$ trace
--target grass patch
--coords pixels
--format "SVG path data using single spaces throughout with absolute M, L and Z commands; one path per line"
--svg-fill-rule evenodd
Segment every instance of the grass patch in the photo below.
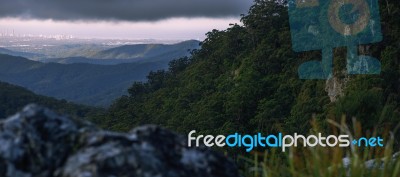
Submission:
M 246 177 L 400 177 L 400 153 L 395 153 L 399 149 L 394 145 L 395 141 L 394 135 L 398 128 L 396 128 L 391 131 L 385 130 L 381 132 L 385 140 L 385 147 L 362 147 L 352 146 L 348 148 L 332 147 L 320 147 L 298 148 L 291 148 L 286 152 L 281 152 L 280 148 L 269 149 L 263 152 L 254 151 L 249 155 L 237 157 L 237 162 L 241 169 L 242 175 Z M 344 117 L 340 124 L 328 119 L 330 130 L 334 134 L 348 134 L 352 138 L 357 138 L 363 136 L 369 137 L 377 135 L 378 130 L 362 133 L 361 124 L 353 119 L 352 127 L 347 126 Z M 314 134 L 321 132 L 315 121 L 310 134 Z

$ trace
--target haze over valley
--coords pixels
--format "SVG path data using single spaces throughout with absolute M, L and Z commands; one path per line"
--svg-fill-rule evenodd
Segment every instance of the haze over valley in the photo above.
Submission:
M 208 33 L 213 30 L 224 30 L 233 25 L 241 23 L 240 14 L 245 14 L 253 3 L 249 0 L 233 0 L 228 3 L 222 0 L 183 2 L 179 1 L 169 2 L 131 1 L 119 0 L 102 2 L 94 1 L 65 1 L 49 2 L 11 1 L 3 2 L 0 11 L 0 82 L 5 82 L 25 88 L 37 94 L 91 106 L 107 107 L 123 95 L 127 94 L 129 88 L 136 82 L 144 82 L 148 80 L 147 76 L 160 70 L 168 70 L 170 61 L 180 59 L 185 64 L 194 51 L 201 48 L 200 42 L 208 37 Z M 39 4 L 46 4 L 45 8 Z M 92 8 L 95 3 L 97 8 Z
M 0 44 L 3 48 L 0 49 L 0 81 L 24 87 L 36 93 L 81 104 L 104 107 L 106 107 L 119 97 L 127 93 L 127 89 L 136 81 L 146 82 L 146 76 L 152 71 L 163 70 L 168 69 L 168 63 L 172 60 L 190 56 L 191 51 L 200 48 L 199 41 L 193 40 L 179 42 L 171 40 L 166 41 L 158 40 L 119 40 L 83 39 L 63 38 L 63 39 L 40 37 L 26 37 L 2 36 Z

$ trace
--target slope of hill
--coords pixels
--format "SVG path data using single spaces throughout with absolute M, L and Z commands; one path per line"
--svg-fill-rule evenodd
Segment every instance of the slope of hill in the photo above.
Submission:
M 15 51 L 3 48 L 0 48 L 0 52 L 1 54 L 5 54 L 14 56 L 18 56 L 22 57 L 35 59 L 36 58 L 40 58 L 44 57 L 44 55 L 35 53 L 23 52 Z
M 185 41 L 180 43 L 167 45 L 165 44 L 147 44 L 127 45 L 114 48 L 106 50 L 99 52 L 92 56 L 88 56 L 89 58 L 104 59 L 135 59 L 139 61 L 144 60 L 148 58 L 152 58 L 152 61 L 162 60 L 162 58 L 175 58 L 182 57 L 190 55 L 190 50 L 199 49 L 199 41 L 194 40 Z
M 162 125 L 185 134 L 196 128 L 200 134 L 226 134 L 238 132 L 249 134 L 260 132 L 267 133 L 285 132 L 290 133 L 294 132 L 306 134 L 310 131 L 310 123 L 313 119 L 322 126 L 321 131 L 329 131 L 326 118 L 339 122 L 344 114 L 350 125 L 353 117 L 362 123 L 363 130 L 377 130 L 378 134 L 394 128 L 400 121 L 400 65 L 399 61 L 400 19 L 391 17 L 400 15 L 399 1 L 381 2 L 381 13 L 384 35 L 384 39 L 381 43 L 359 47 L 369 54 L 380 59 L 382 63 L 382 75 L 346 75 L 346 50 L 335 48 L 335 74 L 331 80 L 299 80 L 297 70 L 301 63 L 322 57 L 319 51 L 296 53 L 292 50 L 287 11 L 287 6 L 278 5 L 271 1 L 258 1 L 242 19 L 244 26 L 234 25 L 226 30 L 209 32 L 200 49 L 188 60 L 176 60 L 170 64 L 170 70 L 150 74 L 147 83 L 135 83 L 129 90 L 129 95 L 122 97 L 113 105 L 105 117 L 92 118 L 104 126 L 115 130 L 126 131 L 137 125 L 146 124 Z
M 163 69 L 167 67 L 167 62 L 136 63 L 113 65 L 108 66 L 88 64 L 70 64 L 44 63 L 33 61 L 20 57 L 15 57 L 8 55 L 0 55 L 0 80 L 27 88 L 39 94 L 84 104 L 100 106 L 107 106 L 116 98 L 126 93 L 126 89 L 135 81 L 141 81 L 145 80 L 147 73 L 153 70 Z
M 191 50 L 198 49 L 200 48 L 199 43 L 201 42 L 194 40 L 190 40 L 175 44 L 146 44 L 126 45 L 114 48 L 103 50 L 96 52 L 92 51 L 88 52 L 81 52 L 81 53 L 72 51 L 67 55 L 65 55 L 69 57 L 57 58 L 53 58 L 43 59 L 39 61 L 46 62 L 61 63 L 65 64 L 78 63 L 85 63 L 96 64 L 109 65 L 125 63 L 140 62 L 150 62 L 169 61 L 177 58 L 189 56 Z
M 50 107 L 58 112 L 58 113 L 72 115 L 70 116 L 78 117 L 82 118 L 87 116 L 92 113 L 94 113 L 99 110 L 86 106 L 73 104 L 68 102 L 64 100 L 58 100 L 49 97 L 37 95 L 30 91 L 24 88 L 6 83 L 0 81 L 0 118 L 5 118 L 13 114 L 28 104 L 34 103 L 48 107 Z

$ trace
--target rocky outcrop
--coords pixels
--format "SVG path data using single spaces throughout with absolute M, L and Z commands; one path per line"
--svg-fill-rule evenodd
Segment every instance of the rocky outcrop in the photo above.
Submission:
M 337 99 L 344 95 L 344 90 L 349 79 L 348 77 L 341 78 L 334 76 L 336 77 L 329 78 L 326 82 L 325 87 L 325 91 L 327 92 L 331 102 L 336 102 Z
M 196 148 L 189 148 L 185 138 L 162 128 L 155 126 L 147 126 L 139 127 L 126 134 L 104 131 L 87 122 L 58 115 L 48 109 L 34 105 L 29 105 L 22 111 L 11 117 L 0 122 L 0 176 L 6 177 L 122 177 L 187 177 L 221 177 L 219 176 L 234 177 L 238 176 L 237 170 L 234 164 L 222 155 L 204 147 Z

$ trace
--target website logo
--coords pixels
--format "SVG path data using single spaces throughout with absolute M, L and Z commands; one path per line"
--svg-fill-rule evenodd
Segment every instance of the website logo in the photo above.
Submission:
M 351 140 L 349 135 L 342 135 L 336 136 L 334 135 L 324 136 L 320 133 L 317 135 L 312 135 L 306 136 L 295 133 L 294 135 L 283 135 L 281 132 L 276 135 L 263 135 L 262 133 L 258 133 L 254 135 L 243 134 L 235 133 L 227 136 L 221 135 L 216 136 L 210 135 L 196 135 L 196 131 L 192 130 L 188 135 L 188 146 L 190 147 L 194 146 L 199 147 L 201 143 L 208 147 L 212 147 L 214 146 L 221 147 L 225 147 L 225 146 L 233 148 L 236 147 L 241 148 L 245 148 L 247 153 L 258 147 L 263 148 L 280 148 L 284 153 L 288 147 L 314 147 L 318 146 L 325 147 L 348 147 L 352 146 L 365 147 L 384 147 L 383 138 L 379 137 L 371 137 L 369 138 L 363 137 L 356 139 Z
M 289 10 L 289 19 L 293 51 L 300 52 L 318 50 L 322 50 L 322 60 L 309 61 L 302 64 L 298 69 L 298 74 L 301 79 L 328 79 L 332 77 L 333 67 L 333 49 L 337 47 L 347 47 L 347 70 L 348 74 L 380 74 L 381 70 L 381 64 L 379 60 L 370 56 L 358 55 L 358 45 L 381 42 L 382 38 L 378 0 L 289 0 L 288 6 Z

